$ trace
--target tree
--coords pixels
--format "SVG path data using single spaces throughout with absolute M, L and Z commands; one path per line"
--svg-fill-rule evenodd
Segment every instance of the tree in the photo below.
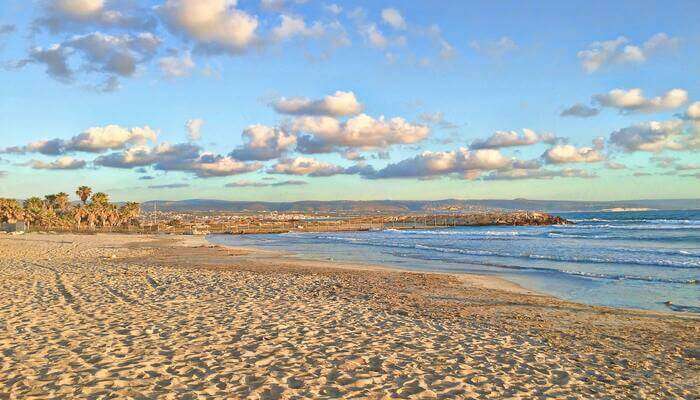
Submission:
M 61 192 L 55 195 L 55 206 L 57 210 L 60 214 L 66 214 L 70 207 L 70 199 L 68 194 L 64 192 Z
M 94 194 L 93 194 L 91 198 L 92 203 L 99 206 L 104 206 L 108 204 L 109 202 L 109 196 L 106 194 L 102 192 L 98 192 Z
M 121 224 L 132 225 L 138 225 L 138 218 L 140 214 L 140 204 L 133 202 L 128 202 L 120 207 L 118 211 L 120 218 Z
M 76 194 L 85 205 L 87 201 L 92 193 L 92 189 L 90 187 L 86 186 L 81 186 L 77 189 Z
M 80 205 L 76 207 L 75 207 L 73 211 L 73 216 L 77 229 L 80 230 L 82 220 L 86 218 L 87 217 L 89 213 L 85 205 Z
M 0 198 L 0 222 L 4 222 L 13 223 L 24 218 L 24 213 L 20 204 L 17 200 Z

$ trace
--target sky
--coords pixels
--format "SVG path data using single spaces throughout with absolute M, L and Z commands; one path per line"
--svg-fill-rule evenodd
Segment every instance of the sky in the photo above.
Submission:
M 0 12 L 0 197 L 20 198 L 60 191 L 72 193 L 77 185 L 87 185 L 123 201 L 170 200 L 198 198 L 277 201 L 358 199 L 502 199 L 603 200 L 700 198 L 700 1 L 622 1 L 610 2 L 430 1 L 194 0 L 2 0 Z

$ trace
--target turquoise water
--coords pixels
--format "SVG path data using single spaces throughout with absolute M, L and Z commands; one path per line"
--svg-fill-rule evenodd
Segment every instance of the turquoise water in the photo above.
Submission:
M 249 235 L 245 236 L 213 235 L 208 239 L 215 243 L 289 252 L 299 257 L 387 265 L 411 270 L 460 272 L 498 275 L 530 289 L 563 298 L 590 304 L 647 309 L 700 312 L 700 211 L 659 211 L 655 212 L 624 212 L 564 213 L 560 215 L 577 223 L 571 226 L 521 227 L 460 227 L 436 230 L 351 232 L 297 233 L 277 235 Z

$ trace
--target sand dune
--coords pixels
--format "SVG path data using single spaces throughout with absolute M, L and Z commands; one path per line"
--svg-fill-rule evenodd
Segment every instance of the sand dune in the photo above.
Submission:
M 692 398 L 698 396 L 700 322 L 693 318 L 583 306 L 551 298 L 495 289 L 492 283 L 446 275 L 343 268 L 203 245 L 199 238 L 177 239 L 111 235 L 83 236 L 33 234 L 20 237 L 0 237 L 0 399 L 125 398 L 145 399 L 230 398 L 286 399 L 305 398 Z

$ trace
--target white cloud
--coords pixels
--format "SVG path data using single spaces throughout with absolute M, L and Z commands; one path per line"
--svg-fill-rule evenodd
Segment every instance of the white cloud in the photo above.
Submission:
M 470 42 L 469 46 L 476 51 L 485 54 L 490 57 L 495 58 L 499 58 L 510 52 L 514 51 L 518 48 L 515 42 L 510 38 L 505 36 L 493 42 L 486 41 L 480 42 L 475 40 L 475 41 Z
M 363 109 L 363 105 L 358 101 L 353 92 L 336 91 L 334 94 L 326 96 L 319 100 L 314 100 L 304 97 L 280 98 L 272 103 L 273 108 L 279 113 L 293 115 L 305 115 L 346 116 L 359 114 Z
M 78 18 L 87 18 L 98 14 L 102 12 L 104 7 L 104 0 L 56 0 L 51 3 L 55 9 L 65 14 Z
M 271 127 L 263 125 L 253 125 L 246 128 L 242 134 L 243 138 L 247 141 L 244 145 L 237 148 L 230 153 L 230 156 L 236 159 L 245 161 L 256 160 L 265 161 L 280 157 L 282 155 L 296 144 L 296 137 L 279 128 Z
M 651 98 L 646 98 L 642 90 L 638 88 L 628 90 L 620 89 L 615 89 L 605 94 L 598 94 L 593 97 L 595 101 L 604 107 L 609 107 L 618 109 L 621 113 L 651 113 L 667 111 L 675 109 L 685 104 L 688 100 L 688 92 L 682 89 L 672 89 L 662 95 Z
M 220 177 L 241 174 L 258 170 L 263 166 L 259 163 L 247 163 L 236 160 L 229 157 L 212 156 L 204 155 L 190 164 L 189 167 L 182 169 L 186 171 L 192 171 L 199 177 L 205 178 L 214 177 Z
M 600 109 L 591 107 L 580 103 L 577 103 L 572 106 L 564 110 L 560 114 L 560 116 L 565 117 L 574 117 L 587 118 L 595 116 L 600 113 Z
M 61 139 L 43 140 L 32 142 L 24 146 L 16 146 L 6 148 L 0 152 L 17 154 L 30 153 L 39 153 L 47 155 L 59 155 L 71 152 L 86 152 L 97 153 L 109 150 L 115 150 L 122 149 L 131 145 L 142 145 L 148 142 L 155 142 L 157 139 L 157 133 L 148 126 L 141 127 L 127 128 L 116 125 L 109 125 L 101 127 L 92 127 L 77 135 L 67 140 Z
M 640 46 L 629 44 L 629 40 L 625 37 L 621 36 L 613 40 L 603 41 L 599 41 L 591 43 L 586 50 L 579 51 L 577 55 L 580 60 L 584 69 L 588 73 L 593 73 L 604 67 L 616 64 L 637 64 L 645 62 L 649 57 L 656 53 L 665 50 L 677 48 L 680 39 L 670 37 L 664 33 L 657 33 Z
M 325 28 L 321 23 L 316 22 L 310 26 L 308 26 L 302 17 L 299 17 L 287 15 L 280 15 L 280 24 L 272 30 L 272 36 L 274 40 L 279 42 L 289 40 L 295 37 L 319 37 L 325 35 Z
M 430 134 L 430 129 L 424 125 L 410 123 L 402 118 L 397 117 L 386 120 L 383 116 L 376 119 L 365 114 L 361 114 L 342 122 L 332 117 L 300 117 L 293 121 L 292 126 L 293 131 L 308 135 L 299 136 L 298 141 L 300 151 L 308 153 L 325 152 L 332 151 L 337 148 L 376 149 L 382 149 L 392 145 L 401 144 L 410 144 L 418 142 L 426 138 Z
M 257 41 L 256 33 L 259 23 L 257 18 L 235 7 L 237 3 L 235 0 L 167 0 L 162 6 L 156 7 L 159 13 L 171 31 L 176 34 L 182 34 L 195 41 L 200 49 L 214 53 L 225 52 L 231 54 L 237 54 L 245 51 Z
M 371 176 L 373 178 L 411 178 L 415 177 L 424 178 L 454 174 L 458 174 L 468 179 L 475 179 L 482 171 L 505 169 L 510 169 L 513 161 L 505 156 L 497 150 L 491 149 L 470 150 L 463 148 L 454 151 L 438 152 L 426 151 L 420 154 L 393 164 L 388 165 Z
M 185 126 L 188 133 L 188 139 L 191 141 L 196 141 L 201 139 L 201 130 L 205 122 L 203 119 L 198 118 L 192 119 L 187 120 Z
M 163 57 L 158 60 L 159 67 L 165 76 L 169 78 L 178 78 L 188 76 L 196 66 L 195 62 L 193 60 L 189 51 L 187 51 L 181 57 L 173 56 Z
M 337 4 L 326 4 L 328 5 L 324 5 L 324 9 L 330 13 L 335 15 L 339 15 L 342 11 L 343 10 L 342 7 Z
M 364 36 L 368 43 L 374 47 L 382 49 L 386 48 L 389 44 L 389 41 L 384 35 L 377 27 L 376 24 L 369 24 L 361 29 L 360 33 Z
M 74 36 L 61 43 L 55 44 L 46 48 L 38 47 L 30 49 L 27 58 L 14 63 L 14 68 L 21 68 L 30 64 L 40 64 L 45 65 L 47 74 L 60 82 L 69 84 L 75 82 L 78 72 L 91 73 L 102 73 L 106 78 L 103 84 L 91 84 L 87 87 L 104 91 L 110 91 L 119 88 L 117 76 L 128 77 L 135 75 L 139 66 L 152 59 L 161 43 L 161 39 L 150 33 L 143 33 L 136 35 L 126 35 L 115 36 L 96 32 L 91 34 Z M 74 56 L 78 58 L 83 62 L 80 68 L 72 68 L 70 62 Z
M 149 30 L 155 27 L 155 21 L 146 9 L 138 7 L 136 2 L 93 0 L 47 0 L 43 2 L 42 16 L 34 22 L 34 27 L 47 27 L 51 32 L 68 31 L 88 27 L 108 28 L 112 29 L 116 28 L 136 30 Z
M 281 160 L 271 168 L 269 172 L 272 173 L 294 175 L 325 176 L 330 176 L 343 173 L 344 168 L 336 165 L 320 161 L 313 158 L 303 157 L 298 157 L 293 159 L 287 159 Z
M 247 163 L 224 156 L 202 151 L 201 147 L 193 143 L 181 143 L 175 144 L 163 143 L 151 148 L 140 146 L 130 148 L 122 152 L 113 153 L 99 157 L 94 161 L 95 165 L 116 168 L 131 168 L 151 165 L 155 170 L 168 171 L 180 171 L 193 174 L 201 178 L 221 177 L 235 175 L 255 171 L 263 167 L 261 163 Z
M 600 162 L 605 160 L 605 156 L 600 153 L 600 142 L 596 142 L 596 147 L 584 147 L 578 148 L 572 145 L 557 145 L 545 151 L 542 156 L 545 161 L 550 164 L 579 163 L 591 163 Z
M 81 169 L 86 166 L 86 162 L 83 160 L 75 159 L 71 157 L 61 157 L 52 162 L 48 163 L 36 160 L 32 160 L 29 164 L 33 169 L 58 170 L 72 170 Z
M 484 140 L 474 140 L 470 146 L 471 149 L 493 149 L 507 147 L 524 146 L 533 145 L 539 143 L 547 143 L 552 144 L 556 142 L 557 138 L 554 134 L 548 133 L 539 134 L 532 130 L 525 128 L 521 134 L 515 131 L 497 131 L 488 138 Z
M 381 17 L 383 22 L 387 24 L 393 28 L 399 30 L 405 30 L 407 27 L 405 20 L 401 14 L 397 9 L 393 8 L 386 8 L 381 11 Z
M 688 108 L 684 116 L 688 119 L 700 121 L 700 101 L 691 104 Z
M 644 122 L 612 132 L 610 136 L 610 142 L 614 145 L 628 152 L 638 151 L 653 152 L 659 152 L 663 150 L 687 150 L 692 148 L 692 138 L 684 134 L 684 125 L 682 120 L 670 120 L 661 122 L 655 121 Z
M 102 127 L 93 127 L 74 137 L 69 141 L 66 147 L 67 151 L 100 152 L 124 148 L 127 145 L 131 144 L 138 145 L 142 145 L 149 141 L 154 142 L 157 140 L 157 133 L 148 126 L 131 128 L 126 128 L 116 125 L 109 125 Z

